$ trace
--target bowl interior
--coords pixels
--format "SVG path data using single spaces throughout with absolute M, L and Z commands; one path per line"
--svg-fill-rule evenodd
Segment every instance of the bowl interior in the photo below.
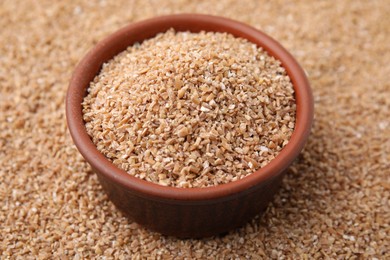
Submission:
M 310 132 L 313 116 L 313 100 L 309 84 L 304 72 L 294 58 L 277 42 L 260 31 L 242 23 L 221 17 L 193 14 L 182 14 L 155 18 L 131 24 L 102 40 L 83 58 L 76 68 L 69 85 L 66 102 L 66 111 L 68 126 L 74 142 L 80 152 L 93 168 L 114 182 L 127 188 L 142 196 L 152 197 L 157 199 L 194 200 L 222 199 L 239 192 L 250 192 L 251 188 L 275 177 L 282 173 L 293 161 L 302 149 Z M 289 142 L 277 156 L 267 165 L 242 179 L 225 184 L 203 188 L 188 188 L 166 187 L 136 178 L 128 174 L 114 165 L 102 154 L 98 150 L 91 140 L 86 131 L 83 119 L 81 104 L 86 93 L 90 83 L 99 72 L 103 63 L 109 60 L 132 44 L 152 37 L 159 33 L 166 31 L 172 27 L 177 31 L 187 31 L 196 32 L 203 31 L 226 32 L 238 37 L 245 38 L 263 48 L 272 56 L 281 61 L 289 76 L 294 86 L 297 107 L 295 128 Z

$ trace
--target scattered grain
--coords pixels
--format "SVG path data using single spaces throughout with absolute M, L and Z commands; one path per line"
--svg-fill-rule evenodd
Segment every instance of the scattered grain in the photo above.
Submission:
M 389 259 L 390 229 L 389 137 L 390 99 L 389 93 L 390 57 L 390 6 L 387 1 L 295 1 L 293 5 L 280 0 L 268 1 L 158 1 L 160 8 L 155 8 L 156 1 L 72 1 L 27 0 L 23 1 L 0 1 L 0 233 L 0 259 L 73 259 L 77 256 L 82 259 L 270 259 L 273 251 L 276 257 L 282 259 Z M 77 62 L 98 40 L 131 21 L 168 13 L 205 12 L 227 16 L 259 27 L 283 43 L 298 59 L 310 76 L 316 102 L 316 118 L 312 134 L 304 151 L 292 167 L 274 201 L 262 217 L 256 218 L 246 225 L 225 235 L 210 238 L 181 240 L 148 231 L 126 218 L 109 202 L 96 177 L 75 148 L 66 129 L 64 110 L 64 99 L 70 76 Z M 336 239 L 331 246 L 326 240 L 331 234 Z M 84 11 L 72 16 L 77 6 Z M 220 125 L 229 130 L 229 121 Z M 356 131 L 362 132 L 362 138 L 356 138 Z M 169 127 L 161 122 L 160 131 Z M 207 170 L 207 160 L 203 167 Z

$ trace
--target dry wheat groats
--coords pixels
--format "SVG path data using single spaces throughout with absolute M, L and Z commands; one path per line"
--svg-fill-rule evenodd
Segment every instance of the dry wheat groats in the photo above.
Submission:
M 140 44 L 136 44 L 107 62 L 91 84 L 83 103 L 83 110 L 87 131 L 99 150 L 116 165 L 139 178 L 163 185 L 182 187 L 205 187 L 230 182 L 244 177 L 270 162 L 288 142 L 294 128 L 296 107 L 293 87 L 285 70 L 278 61 L 254 44 L 226 33 L 200 32 L 202 33 L 177 32 L 170 30 Z

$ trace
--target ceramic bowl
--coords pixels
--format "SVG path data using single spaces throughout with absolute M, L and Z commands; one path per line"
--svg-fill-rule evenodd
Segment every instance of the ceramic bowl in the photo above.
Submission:
M 304 72 L 292 55 L 277 42 L 262 32 L 245 24 L 233 20 L 214 16 L 194 14 L 182 14 L 154 18 L 131 24 L 116 32 L 99 42 L 81 61 L 76 68 L 70 82 L 66 100 L 66 112 L 68 127 L 74 142 L 80 152 L 96 173 L 101 184 L 112 202 L 133 220 L 150 229 L 164 234 L 182 237 L 203 237 L 222 233 L 241 226 L 256 215 L 264 210 L 277 191 L 285 174 L 287 169 L 301 151 L 308 137 L 311 128 L 313 117 L 313 100 L 309 84 Z M 296 118 L 296 126 L 289 142 L 281 152 L 269 164 L 244 178 L 240 180 L 216 186 L 203 188 L 185 188 L 167 187 L 152 183 L 132 176 L 118 168 L 99 152 L 87 133 L 83 119 L 81 104 L 86 93 L 90 83 L 99 72 L 103 63 L 107 61 L 136 42 L 141 42 L 171 28 L 180 31 L 187 31 L 196 32 L 203 31 L 226 32 L 238 37 L 245 38 L 261 47 L 281 62 L 292 81 L 295 91 L 297 107 Z

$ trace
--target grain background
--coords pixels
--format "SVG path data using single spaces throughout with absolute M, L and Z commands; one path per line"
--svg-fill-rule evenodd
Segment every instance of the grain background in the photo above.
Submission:
M 0 4 L 0 259 L 86 259 L 164 258 L 264 258 L 282 259 L 287 258 L 322 258 L 383 259 L 390 258 L 390 100 L 390 4 L 389 0 L 377 1 L 175 1 L 20 1 L 2 0 Z M 65 93 L 73 69 L 82 56 L 100 39 L 128 23 L 158 15 L 183 12 L 208 13 L 222 15 L 248 23 L 264 31 L 282 43 L 298 60 L 307 72 L 314 92 L 316 110 L 313 130 L 305 149 L 286 177 L 282 188 L 264 215 L 256 218 L 245 226 L 226 235 L 199 240 L 180 240 L 150 232 L 125 218 L 108 200 L 97 180 L 72 143 L 66 127 L 64 108 Z

